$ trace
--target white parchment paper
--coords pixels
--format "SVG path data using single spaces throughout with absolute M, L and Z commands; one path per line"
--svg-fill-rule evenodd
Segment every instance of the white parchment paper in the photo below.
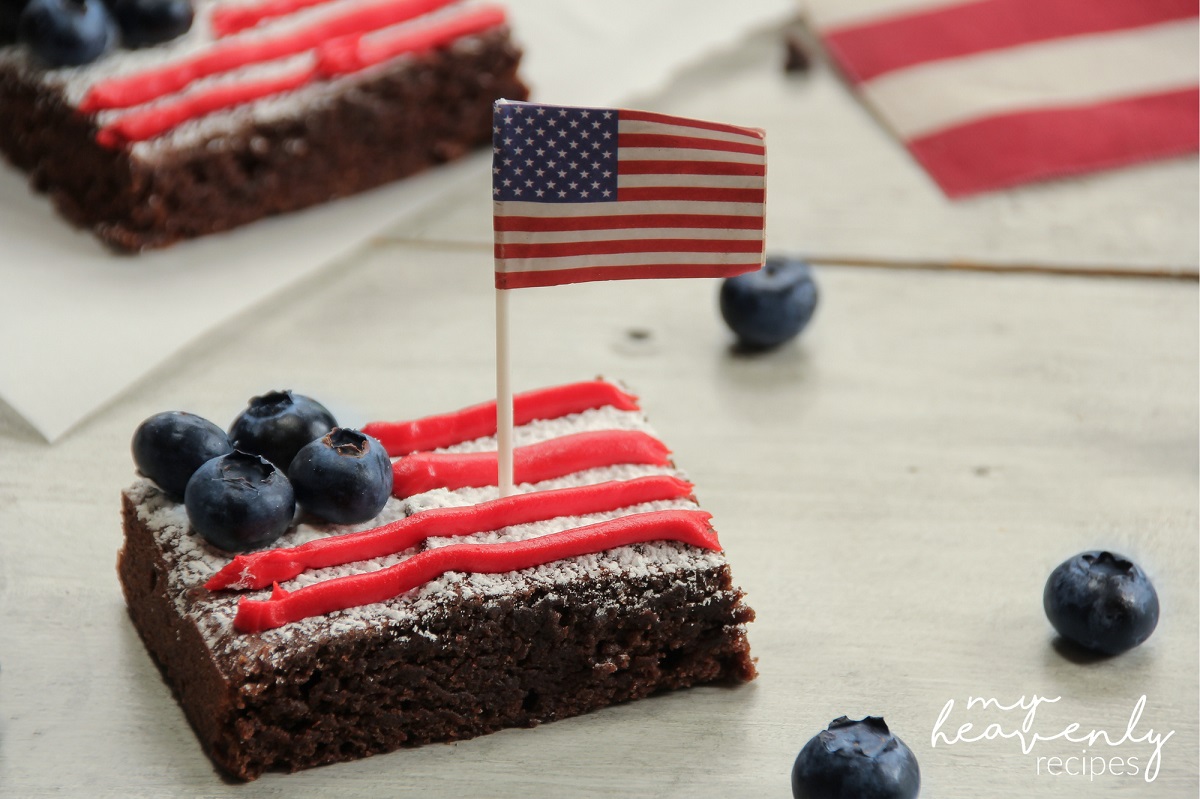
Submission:
M 133 257 L 112 255 L 87 234 L 75 230 L 56 216 L 48 200 L 29 191 L 24 175 L 0 162 L 0 398 L 52 442 L 181 348 L 214 327 L 357 248 L 373 234 L 453 192 L 457 187 L 486 175 L 489 159 L 483 154 L 370 193 L 224 234 Z M 680 71 L 729 46 L 749 32 L 789 17 L 797 8 L 795 0 L 756 0 L 752 3 L 705 4 L 702 9 L 681 0 L 605 0 L 509 0 L 513 28 L 526 53 L 524 72 L 538 100 L 568 104 L 623 105 L 658 89 Z

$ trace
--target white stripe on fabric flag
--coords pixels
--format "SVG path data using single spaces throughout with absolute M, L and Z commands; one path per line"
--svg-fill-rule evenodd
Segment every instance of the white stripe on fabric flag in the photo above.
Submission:
M 681 213 L 704 215 L 764 216 L 764 205 L 759 203 L 641 201 L 629 201 L 602 203 L 574 203 L 570 213 L 564 213 L 561 204 L 512 201 L 506 201 L 504 205 L 503 217 L 519 217 L 523 216 L 545 218 L 592 216 L 663 214 L 677 214 Z
M 919 65 L 880 76 L 860 86 L 865 96 L 882 110 L 889 125 L 901 138 L 910 139 L 980 118 L 1052 106 L 1080 104 L 1188 87 L 1200 80 L 1200 68 L 1195 19 L 1117 32 L 1071 37 Z M 1180 48 L 1193 54 L 1191 58 L 1179 59 Z

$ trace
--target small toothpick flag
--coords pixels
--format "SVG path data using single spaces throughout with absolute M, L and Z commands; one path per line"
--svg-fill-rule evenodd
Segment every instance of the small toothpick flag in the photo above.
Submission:
M 637 111 L 556 106 L 500 101 L 494 107 L 493 140 L 493 182 L 496 288 L 506 289 L 601 280 L 645 278 L 724 277 L 758 269 L 763 261 L 766 141 L 761 130 Z
M 761 130 L 639 111 L 546 105 L 502 100 L 495 103 L 493 127 L 493 181 L 496 301 L 498 473 L 501 496 L 512 492 L 512 393 L 509 381 L 507 290 L 593 281 L 656 278 L 726 277 L 759 269 L 763 264 L 766 154 L 765 137 Z

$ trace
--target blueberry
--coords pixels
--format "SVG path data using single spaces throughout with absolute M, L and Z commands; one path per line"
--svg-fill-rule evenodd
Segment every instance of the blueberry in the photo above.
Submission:
M 1119 654 L 1144 642 L 1154 632 L 1159 616 L 1159 603 L 1155 589 L 1146 574 L 1127 558 L 1105 551 L 1091 551 L 1077 555 L 1061 564 L 1051 573 L 1044 590 L 1043 601 L 1046 614 L 1055 629 L 1065 638 L 1090 650 L 1111 655 Z
M 336 420 L 325 407 L 311 398 L 285 390 L 272 392 L 251 399 L 248 406 L 234 421 L 229 431 L 229 436 L 235 448 L 247 452 L 264 456 L 285 473 L 295 455 L 302 447 L 323 436 L 336 426 Z
M 136 430 L 132 442 L 132 453 L 138 471 L 155 482 L 162 490 L 175 499 L 182 499 L 189 479 L 198 468 L 212 458 L 229 453 L 233 449 L 225 432 L 209 421 L 191 413 L 175 411 L 160 413 L 145 420 Z
M 0 0 L 0 45 L 16 42 L 18 35 L 18 23 L 21 13 L 29 0 Z
M 94 61 L 114 46 L 118 39 L 117 29 L 108 10 L 100 0 L 29 0 L 19 19 L 18 38 L 29 46 L 41 62 L 50 67 L 75 66 Z
M 192 528 L 212 545 L 228 551 L 241 552 L 265 546 L 279 538 L 289 527 L 295 512 L 295 495 L 287 478 L 266 459 L 256 455 L 236 451 L 208 461 L 200 467 L 188 482 L 185 494 L 185 505 Z
M 810 321 L 817 306 L 818 294 L 809 264 L 795 258 L 771 256 L 760 270 L 731 277 L 723 281 L 720 292 L 720 310 L 724 320 L 737 336 L 740 344 L 748 349 L 768 349 L 779 345 L 798 335 Z
M 162 43 L 180 36 L 191 27 L 194 14 L 190 0 L 109 0 L 113 15 L 121 32 L 122 45 L 131 48 L 138 48 Z
M 352 429 L 337 428 L 301 449 L 291 464 L 288 474 L 296 493 L 298 503 L 307 511 L 328 521 L 341 524 L 357 523 L 373 518 L 383 508 L 391 494 L 393 483 L 392 463 L 382 445 L 377 439 Z
M 918 795 L 920 784 L 919 766 L 913 753 L 899 738 L 892 734 L 882 718 L 870 716 L 856 722 L 844 716 L 831 722 L 828 729 L 809 740 L 798 755 L 792 770 L 792 791 L 795 799 L 912 799 Z

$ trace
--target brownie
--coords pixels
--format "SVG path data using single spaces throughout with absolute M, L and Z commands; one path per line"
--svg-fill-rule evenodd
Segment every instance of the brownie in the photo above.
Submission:
M 156 248 L 361 192 L 454 159 L 491 140 L 492 101 L 499 98 L 525 98 L 529 93 L 516 72 L 521 55 L 504 24 L 462 37 L 445 47 L 398 57 L 360 73 L 334 77 L 188 121 L 148 140 L 106 145 L 97 140 L 102 127 L 125 112 L 110 110 L 86 112 L 79 109 L 89 90 L 106 79 L 172 64 L 238 38 L 265 37 L 286 21 L 273 21 L 227 38 L 216 38 L 208 28 L 209 15 L 226 0 L 197 0 L 197 22 L 181 40 L 135 52 L 115 51 L 86 66 L 43 70 L 21 44 L 0 47 L 0 150 L 16 167 L 28 173 L 33 189 L 48 194 L 61 214 L 121 252 Z M 242 70 L 250 80 L 269 68 L 253 64 Z M 312 16 L 330 12 L 320 7 L 297 13 Z
M 712 682 L 741 683 L 756 676 L 743 625 L 753 619 L 722 552 L 667 540 L 629 545 L 504 574 L 450 573 L 387 601 L 311 617 L 257 633 L 240 632 L 233 624 L 239 598 L 267 599 L 271 590 L 209 591 L 203 584 L 232 559 L 189 531 L 185 510 L 147 480 L 139 480 L 122 495 L 125 538 L 118 569 L 132 620 L 214 762 L 234 777 L 252 780 L 268 770 L 296 770 L 434 742 L 460 740 L 510 727 L 532 726 L 663 691 Z M 403 561 L 426 548 L 455 542 L 482 543 L 521 541 L 632 514 L 699 507 L 690 495 L 576 517 L 561 517 L 448 539 L 434 539 L 395 555 L 306 572 L 280 585 L 287 592 L 334 577 L 377 571 Z M 288 546 L 378 525 L 434 508 L 467 506 L 497 497 L 496 487 L 433 490 L 389 502 L 377 519 L 352 527 L 300 524 L 275 545 Z M 604 407 L 517 427 L 517 445 L 593 430 L 650 430 L 640 412 Z M 682 476 L 674 466 L 614 464 L 517 487 L 520 493 L 658 475 Z M 452 446 L 448 451 L 480 451 L 496 448 L 494 436 Z

